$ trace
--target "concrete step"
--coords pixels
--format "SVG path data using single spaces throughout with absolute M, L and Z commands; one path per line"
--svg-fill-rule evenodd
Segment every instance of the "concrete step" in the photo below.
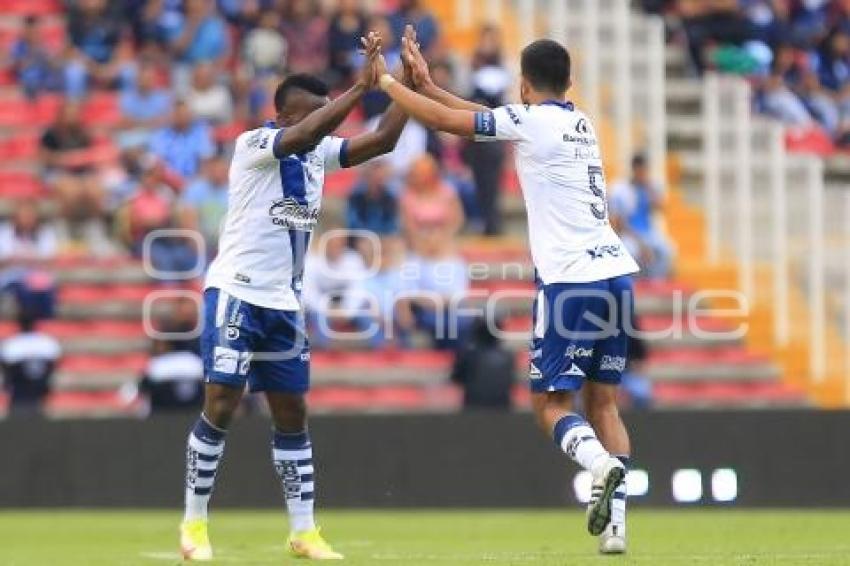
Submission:
M 665 85 L 665 90 L 666 106 L 668 115 L 697 115 L 701 113 L 703 88 L 700 80 L 695 78 L 668 78 Z

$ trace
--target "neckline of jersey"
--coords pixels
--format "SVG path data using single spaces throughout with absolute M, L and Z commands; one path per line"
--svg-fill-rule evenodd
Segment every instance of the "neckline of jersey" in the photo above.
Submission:
M 544 101 L 539 104 L 542 105 L 553 105 L 569 111 L 573 111 L 575 107 L 573 103 L 569 101 L 561 101 L 553 99 L 549 99 Z

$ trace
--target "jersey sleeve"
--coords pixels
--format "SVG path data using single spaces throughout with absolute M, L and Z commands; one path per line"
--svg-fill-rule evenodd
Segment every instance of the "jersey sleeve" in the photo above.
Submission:
M 273 128 L 261 128 L 244 133 L 237 141 L 234 158 L 247 168 L 254 168 L 263 166 L 281 159 L 286 156 L 276 154 L 275 149 L 284 130 Z
M 475 112 L 475 141 L 519 141 L 526 138 L 524 123 L 528 113 L 527 109 L 521 105 L 506 105 L 492 110 Z
M 332 172 L 349 166 L 347 150 L 348 146 L 348 140 L 334 136 L 326 136 L 322 142 L 321 146 L 323 154 L 324 164 L 326 172 Z

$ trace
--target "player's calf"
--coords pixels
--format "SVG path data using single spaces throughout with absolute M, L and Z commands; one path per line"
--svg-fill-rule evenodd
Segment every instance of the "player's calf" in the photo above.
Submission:
M 180 528 L 180 544 L 182 557 L 187 560 L 212 560 L 212 551 L 207 532 L 208 507 L 219 463 L 224 451 L 226 431 L 211 424 L 202 413 L 191 430 L 187 443 L 187 464 L 185 494 L 185 507 L 184 518 Z

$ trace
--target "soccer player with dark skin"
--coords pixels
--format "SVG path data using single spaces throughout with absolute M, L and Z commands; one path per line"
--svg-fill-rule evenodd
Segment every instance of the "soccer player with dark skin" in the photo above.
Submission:
M 570 56 L 564 47 L 550 40 L 535 41 L 522 51 L 520 92 L 522 103 L 493 110 L 457 97 L 434 84 L 413 32 L 409 29 L 402 41 L 403 56 L 411 66 L 415 91 L 400 83 L 387 73 L 383 56 L 374 59 L 380 87 L 410 116 L 429 128 L 480 141 L 499 139 L 517 144 L 518 166 L 525 159 L 526 170 L 534 170 L 536 178 L 520 179 L 526 199 L 539 199 L 535 214 L 546 214 L 542 209 L 553 206 L 563 208 L 562 202 L 585 203 L 590 198 L 601 197 L 601 201 L 592 203 L 596 217 L 586 213 L 590 234 L 598 229 L 601 240 L 619 250 L 619 241 L 606 219 L 604 189 L 598 188 L 602 170 L 595 138 L 588 134 L 589 120 L 565 98 L 570 85 Z M 577 362 L 594 361 L 596 365 L 561 367 L 542 376 L 536 360 L 532 356 L 532 406 L 537 423 L 543 432 L 554 437 L 556 444 L 594 476 L 593 494 L 588 509 L 588 529 L 592 535 L 600 535 L 600 552 L 605 553 L 625 553 L 625 488 L 623 480 L 630 450 L 629 437 L 617 407 L 618 368 L 625 363 L 625 334 L 603 344 L 596 342 L 596 350 L 611 353 L 602 357 L 602 367 L 593 354 L 594 344 L 579 347 L 547 330 L 545 336 L 534 336 L 554 346 L 533 346 L 532 355 L 540 356 L 541 351 L 557 361 L 548 365 L 555 366 L 575 357 Z M 628 274 L 638 270 L 632 259 L 610 258 L 613 266 L 603 270 L 607 275 L 582 279 L 558 279 L 562 274 L 569 275 L 571 267 L 562 261 L 555 271 L 554 286 L 563 281 L 615 282 L 617 300 L 632 290 Z M 540 176 L 562 167 L 568 172 L 544 188 L 558 194 L 557 200 L 541 195 Z M 592 172 L 588 188 L 587 176 L 583 185 L 565 186 L 564 178 L 577 178 L 568 167 L 583 167 Z M 562 250 L 570 246 L 570 231 L 566 229 L 565 235 L 545 250 Z M 587 421 L 574 413 L 574 396 L 581 392 Z M 530 235 L 533 253 L 536 240 L 553 239 L 538 229 L 537 235 Z M 578 136 L 583 146 L 577 146 L 575 155 L 564 151 Z M 559 218 L 560 225 L 569 227 L 577 215 Z M 533 224 L 532 211 L 529 204 L 529 225 Z M 568 382 L 559 381 L 565 374 L 572 377 Z M 552 144 L 542 151 L 538 147 L 546 143 Z M 588 146 L 593 148 L 593 155 L 587 157 Z
M 318 79 L 307 75 L 293 75 L 283 81 L 274 94 L 275 121 L 239 136 L 231 165 L 228 214 L 221 237 L 219 253 L 208 271 L 205 287 L 206 308 L 202 341 L 206 374 L 203 411 L 190 433 L 187 448 L 186 505 L 181 531 L 181 552 L 186 560 L 206 561 L 213 558 L 207 531 L 207 510 L 219 461 L 223 455 L 226 434 L 247 385 L 265 394 L 273 421 L 273 463 L 283 485 L 290 522 L 289 552 L 296 557 L 312 559 L 342 559 L 324 540 L 313 520 L 314 491 L 312 449 L 308 432 L 305 393 L 309 385 L 309 351 L 300 319 L 298 299 L 304 252 L 319 211 L 323 174 L 330 169 L 353 166 L 393 150 L 408 119 L 396 104 L 391 104 L 375 130 L 345 140 L 330 136 L 377 81 L 373 63 L 380 51 L 380 38 L 372 32 L 363 41 L 365 61 L 354 85 L 334 100 L 329 100 L 327 87 Z M 412 86 L 408 65 L 401 80 Z M 278 279 L 290 277 L 291 283 L 278 288 Z M 287 341 L 292 339 L 298 349 L 293 356 Z M 277 216 L 269 211 L 276 208 L 285 209 Z

